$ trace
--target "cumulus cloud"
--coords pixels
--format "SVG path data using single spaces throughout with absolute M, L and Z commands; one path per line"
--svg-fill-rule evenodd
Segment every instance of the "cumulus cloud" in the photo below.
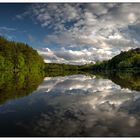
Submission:
M 101 49 L 103 48 L 98 49 L 94 48 L 86 48 L 78 50 L 72 50 L 71 48 L 67 49 L 65 49 L 64 47 L 56 50 L 52 50 L 48 48 L 42 48 L 37 50 L 39 54 L 43 56 L 44 57 L 44 61 L 48 63 L 50 62 L 59 63 L 76 64 L 80 65 L 83 64 L 93 62 L 93 63 L 98 60 L 102 60 L 111 58 L 113 52 L 109 49 L 108 48 L 106 49 Z M 118 51 L 114 52 L 117 53 L 117 52 Z
M 72 56 L 75 57 L 75 64 L 77 59 L 79 65 L 79 56 L 77 56 L 77 48 L 79 48 L 79 55 L 81 51 L 81 55 L 80 57 L 84 59 L 80 63 L 87 63 L 92 60 L 93 62 L 97 59 L 101 60 L 104 59 L 109 59 L 123 50 L 127 50 L 133 48 L 139 47 L 140 43 L 140 37 L 139 39 L 140 32 L 136 31 L 135 27 L 139 28 L 140 20 L 140 12 L 138 9 L 140 8 L 140 4 L 136 4 L 126 3 L 122 4 L 116 3 L 102 3 L 98 4 L 96 3 L 84 4 L 80 3 L 58 4 L 52 4 L 46 3 L 48 4 L 35 4 L 31 5 L 28 11 L 25 15 L 28 13 L 34 20 L 36 22 L 41 25 L 44 30 L 50 29 L 53 31 L 44 37 L 44 43 L 46 43 L 46 47 L 48 44 L 55 45 L 55 44 L 59 45 L 58 51 L 56 54 L 56 50 L 52 50 L 52 52 L 55 52 L 55 57 L 60 58 L 61 63 L 62 58 L 67 61 L 65 57 L 68 54 L 70 61 Z M 87 57 L 83 56 L 83 52 L 87 46 L 91 48 L 84 52 Z M 103 53 L 104 50 L 104 53 L 98 54 L 103 56 L 96 56 L 101 48 Z M 65 51 L 60 53 L 60 49 L 61 51 L 63 47 Z M 108 48 L 109 53 L 105 53 L 107 48 Z M 73 45 L 73 50 L 69 47 Z M 95 51 L 91 51 L 92 48 Z M 90 57 L 88 53 L 91 53 Z M 52 61 L 48 59 L 50 62 Z

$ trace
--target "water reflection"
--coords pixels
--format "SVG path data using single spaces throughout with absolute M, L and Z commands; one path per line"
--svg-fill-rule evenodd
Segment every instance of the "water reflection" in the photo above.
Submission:
M 51 108 L 49 111 L 41 113 L 39 120 L 32 120 L 31 127 L 30 129 L 34 129 L 33 135 L 56 136 L 126 136 L 139 135 L 140 130 L 138 129 L 140 126 L 139 117 L 131 114 L 126 110 L 121 112 L 120 110 L 125 102 L 130 102 L 134 101 L 139 96 L 139 92 L 133 91 L 133 92 L 127 89 L 121 89 L 120 87 L 109 80 L 105 79 L 96 79 L 94 76 L 93 78 L 81 75 L 74 76 L 65 77 L 45 78 L 44 83 L 37 89 L 46 94 L 47 92 L 46 98 L 43 99 L 44 103 L 47 107 Z
M 114 71 L 114 73 L 110 73 L 108 74 L 108 78 L 109 78 L 115 83 L 119 85 L 123 88 L 128 88 L 132 90 L 135 90 L 140 91 L 140 73 L 134 73 L 120 72 L 115 73 Z
M 33 91 L 37 89 L 38 85 L 43 81 L 43 73 L 28 73 L 30 72 L 25 73 L 21 72 L 15 73 L 8 71 L 4 71 L 6 72 L 0 72 L 0 104 L 1 104 L 9 100 L 14 99 L 15 99 L 26 96 L 33 92 Z
M 63 77 L 62 76 L 54 77 L 45 77 L 43 83 L 33 93 L 28 96 L 7 102 L 0 106 L 0 136 L 140 136 L 140 115 L 139 117 L 140 109 L 140 91 L 132 90 L 128 87 L 123 87 L 122 84 L 117 85 L 106 77 L 107 78 L 100 78 L 96 76 L 74 75 Z M 114 76 L 110 74 L 110 79 Z

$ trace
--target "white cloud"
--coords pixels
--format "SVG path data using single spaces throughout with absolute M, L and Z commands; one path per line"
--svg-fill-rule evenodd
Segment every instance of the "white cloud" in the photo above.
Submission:
M 140 32 L 136 33 L 134 29 L 132 35 L 129 31 L 129 26 L 138 26 L 140 23 L 140 4 L 133 4 L 129 3 L 129 4 L 110 3 L 104 4 L 105 3 L 96 4 L 98 3 L 82 4 L 80 3 L 76 4 L 72 4 L 33 4 L 30 9 L 27 13 L 31 15 L 37 23 L 38 22 L 44 29 L 50 29 L 54 31 L 47 35 L 44 39 L 46 46 L 49 44 L 57 44 L 61 47 L 57 49 L 58 51 L 52 50 L 58 58 L 66 60 L 65 56 L 68 55 L 67 59 L 77 59 L 80 63 L 79 56 L 83 58 L 83 62 L 93 61 L 96 59 L 108 59 L 119 53 L 122 50 L 127 50 L 131 48 L 139 47 L 140 43 L 139 44 L 140 38 L 138 38 Z M 90 52 L 89 50 L 85 51 L 85 54 L 83 54 L 84 46 L 86 49 L 87 45 L 90 49 L 95 48 L 94 52 Z M 102 51 L 104 55 L 96 57 L 100 49 L 104 49 Z M 75 50 L 71 54 L 70 46 L 74 46 Z M 65 54 L 59 51 L 63 47 L 64 49 Z M 78 56 L 76 51 L 78 47 L 80 52 Z M 111 52 L 106 52 L 106 48 L 108 48 Z M 118 50 L 115 53 L 114 50 Z M 91 53 L 91 55 L 88 54 Z M 47 60 L 50 61 L 52 60 Z
M 44 57 L 44 61 L 50 63 L 50 62 L 63 63 L 78 64 L 78 65 L 92 62 L 94 63 L 96 61 L 100 59 L 101 60 L 107 59 L 111 58 L 112 54 L 112 51 L 109 49 L 108 48 L 104 49 L 100 48 L 101 49 L 92 48 L 88 47 L 90 48 L 83 48 L 77 51 L 78 50 L 72 50 L 71 48 L 65 49 L 66 48 L 61 48 L 58 50 L 50 50 L 49 48 L 45 48 L 39 49 L 37 50 L 39 54 L 43 56 Z
M 18 29 L 14 28 L 13 28 L 2 26 L 1 28 L 0 26 L 0 31 L 3 31 L 1 30 L 6 31 L 14 31 Z

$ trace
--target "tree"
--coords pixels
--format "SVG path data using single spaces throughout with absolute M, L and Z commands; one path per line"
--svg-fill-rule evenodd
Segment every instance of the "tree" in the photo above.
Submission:
M 24 70 L 25 71 L 30 71 L 35 72 L 40 71 L 44 69 L 44 63 L 43 58 L 37 53 L 38 52 L 26 44 L 18 42 L 12 41 L 10 41 L 5 38 L 0 36 L 0 66 L 0 70 L 7 70 L 20 71 Z

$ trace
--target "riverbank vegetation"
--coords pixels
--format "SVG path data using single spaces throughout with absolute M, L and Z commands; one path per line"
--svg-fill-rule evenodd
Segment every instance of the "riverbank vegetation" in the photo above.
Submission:
M 128 71 L 132 72 L 136 71 L 140 71 L 140 48 L 135 48 L 137 49 L 131 49 L 127 51 L 122 52 L 118 55 L 115 56 L 111 59 L 107 61 L 98 61 L 94 64 L 88 64 L 80 66 L 79 67 L 80 70 L 85 70 L 102 71 Z
M 18 42 L 12 41 L 10 41 L 5 38 L 0 36 L 0 70 L 12 71 L 16 72 L 17 71 L 24 71 L 35 72 L 42 71 L 44 68 L 44 62 L 42 57 L 38 54 L 36 50 L 33 49 L 33 48 L 26 44 Z
M 48 63 L 44 63 L 43 58 L 37 53 L 38 52 L 28 45 L 23 43 L 12 41 L 10 41 L 5 38 L 1 36 L 0 37 L 0 70 L 12 71 L 17 72 L 21 71 L 34 72 L 43 72 L 48 73 L 53 72 L 57 75 L 61 73 L 68 73 L 68 71 L 72 72 L 85 71 L 131 71 L 140 71 L 140 48 L 133 49 L 126 51 L 122 52 L 118 55 L 114 56 L 112 59 L 104 61 L 98 61 L 95 63 L 91 63 L 83 65 L 74 65 L 66 64 Z

